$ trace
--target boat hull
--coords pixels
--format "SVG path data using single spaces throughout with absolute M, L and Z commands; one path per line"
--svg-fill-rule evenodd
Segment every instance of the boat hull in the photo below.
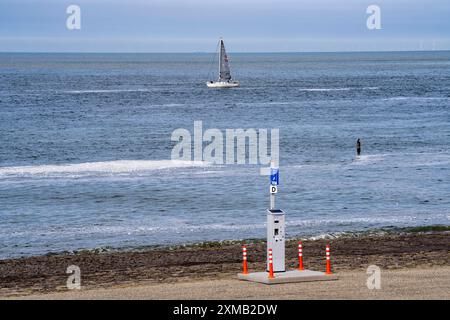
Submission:
M 239 82 L 235 81 L 225 82 L 227 81 L 217 81 L 215 82 L 208 82 L 206 83 L 207 87 L 212 88 L 226 88 L 239 87 Z

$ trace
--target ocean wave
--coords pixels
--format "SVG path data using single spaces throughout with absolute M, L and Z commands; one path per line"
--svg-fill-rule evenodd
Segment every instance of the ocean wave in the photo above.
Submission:
M 437 166 L 446 165 L 450 163 L 450 154 L 442 153 L 388 153 L 384 154 L 373 154 L 357 156 L 351 163 L 351 165 L 359 165 L 372 164 L 377 163 L 383 161 L 389 161 L 397 166 L 407 167 L 426 166 Z
M 1 229 L 3 235 L 8 235 L 8 237 L 41 236 L 64 235 L 91 235 L 95 234 L 114 235 L 145 235 L 162 233 L 178 234 L 208 232 L 236 232 L 253 231 L 257 229 L 262 230 L 266 228 L 266 222 L 246 224 L 226 223 L 216 223 L 200 225 L 194 225 L 181 221 L 171 221 L 162 225 L 155 225 L 154 221 L 150 224 L 144 221 L 138 224 L 118 225 L 89 225 L 81 227 L 60 227 L 50 228 L 46 230 L 37 229 L 18 230 L 11 232 L 7 230 Z M 296 229 L 305 230 L 313 227 L 318 228 L 340 227 L 369 226 L 375 225 L 382 226 L 395 225 L 409 223 L 422 220 L 420 217 L 407 215 L 392 216 L 387 214 L 370 217 L 357 217 L 338 219 L 293 219 L 286 222 L 289 233 L 296 234 Z M 433 217 L 441 219 L 446 215 L 444 214 L 434 214 Z M 428 219 L 432 216 L 428 215 Z
M 154 90 L 142 88 L 137 88 L 139 89 L 103 89 L 83 90 L 66 90 L 61 92 L 65 93 L 74 94 L 93 93 L 111 93 L 130 92 L 147 92 L 154 91 Z
M 387 156 L 393 156 L 390 154 L 371 154 L 367 155 L 364 155 L 356 156 L 354 160 L 351 163 L 351 165 L 358 165 L 371 164 L 385 160 Z
M 397 97 L 384 98 L 380 100 L 387 101 L 395 101 L 414 100 L 426 100 L 424 101 L 431 100 L 450 100 L 450 98 L 446 97 L 427 97 L 409 96 L 399 96 Z
M 288 105 L 298 103 L 298 101 L 283 101 L 285 102 L 279 101 L 267 101 L 265 102 L 242 102 L 236 103 L 236 105 L 243 106 L 257 106 L 270 105 L 268 106 L 275 105 Z
M 380 88 L 378 87 L 344 87 L 340 88 L 302 88 L 298 89 L 301 91 L 314 92 L 320 92 L 337 91 L 341 91 L 360 90 L 377 90 Z
M 378 87 L 364 87 L 361 89 L 366 90 L 377 90 L 380 88 Z
M 353 88 L 299 88 L 299 91 L 315 92 L 319 92 L 336 91 L 348 91 L 352 89 Z
M 109 174 L 124 174 L 144 172 L 164 169 L 196 167 L 204 167 L 209 165 L 207 162 L 201 161 L 166 160 L 115 160 L 117 161 L 91 162 L 71 164 L 49 165 L 22 166 L 4 167 L 0 167 L 0 177 L 44 176 L 58 176 L 96 174 L 100 173 Z

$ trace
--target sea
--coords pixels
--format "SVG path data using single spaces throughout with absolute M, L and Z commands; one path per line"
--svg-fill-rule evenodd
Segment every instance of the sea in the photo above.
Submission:
M 286 212 L 286 237 L 320 237 L 388 228 L 450 224 L 450 51 L 420 52 L 294 53 L 230 53 L 231 73 L 242 86 L 230 89 L 209 89 L 204 83 L 217 77 L 217 64 L 212 53 L 87 54 L 83 53 L 0 53 L 0 259 L 13 258 L 87 249 L 131 250 L 149 246 L 177 245 L 213 241 L 266 238 L 266 211 L 269 205 L 269 177 L 261 174 L 264 163 L 222 164 L 192 159 L 171 161 L 171 153 L 176 143 L 171 138 L 173 131 L 181 128 L 193 133 L 195 121 L 202 121 L 203 130 L 252 129 L 279 129 L 280 182 L 275 205 Z M 362 155 L 356 158 L 355 145 L 358 138 L 362 141 Z

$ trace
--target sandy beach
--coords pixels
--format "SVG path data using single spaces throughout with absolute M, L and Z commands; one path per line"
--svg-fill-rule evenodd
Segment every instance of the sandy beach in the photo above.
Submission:
M 86 300 L 97 299 L 211 299 L 215 300 L 228 299 L 234 300 L 257 299 L 287 299 L 375 299 L 450 299 L 450 267 L 422 267 L 397 270 L 387 270 L 382 272 L 382 281 L 381 288 L 369 290 L 366 285 L 367 276 L 364 270 L 339 272 L 339 281 L 309 282 L 268 286 L 263 284 L 251 283 L 232 279 L 202 280 L 165 284 L 151 284 L 145 285 L 137 284 L 120 287 L 63 292 L 47 294 L 38 294 L 22 297 L 18 299 L 82 299 Z
M 137 251 L 103 252 L 84 252 L 5 260 L 0 261 L 1 298 L 66 298 L 97 299 L 120 298 L 143 299 L 223 299 L 295 299 L 360 298 L 364 299 L 379 298 L 427 298 L 448 299 L 450 291 L 450 231 L 432 231 L 428 232 L 400 232 L 351 235 L 330 239 L 307 240 L 303 242 L 304 247 L 305 267 L 313 270 L 324 271 L 324 251 L 326 242 L 331 244 L 333 269 L 340 276 L 340 280 L 330 282 L 281 285 L 282 289 L 277 295 L 270 286 L 241 282 L 236 279 L 236 275 L 241 269 L 241 243 L 212 243 L 166 248 L 150 248 Z M 247 241 L 250 271 L 260 271 L 264 269 L 265 243 L 261 241 Z M 366 284 L 368 265 L 378 265 L 382 271 L 383 290 L 368 290 Z M 67 275 L 66 270 L 69 265 L 80 266 L 82 290 L 70 291 L 66 288 Z M 297 268 L 297 240 L 290 240 L 286 246 L 288 268 Z

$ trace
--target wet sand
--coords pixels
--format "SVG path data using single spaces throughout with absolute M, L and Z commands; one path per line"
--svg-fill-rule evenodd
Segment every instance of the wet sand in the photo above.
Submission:
M 87 294 L 86 298 L 128 297 L 133 298 L 263 298 L 274 297 L 269 289 L 259 291 L 254 289 L 263 286 L 239 282 L 233 278 L 241 270 L 242 262 L 241 243 L 223 244 L 216 243 L 185 247 L 150 249 L 138 251 L 94 253 L 65 254 L 5 260 L 0 261 L 0 297 L 33 296 L 58 292 L 62 294 L 61 298 Z M 379 266 L 384 274 L 391 279 L 391 294 L 402 290 L 402 283 L 409 283 L 410 289 L 405 298 L 414 296 L 421 297 L 419 288 L 423 287 L 430 288 L 430 284 L 435 283 L 436 291 L 427 291 L 424 297 L 448 297 L 450 287 L 448 273 L 450 265 L 450 231 L 423 233 L 410 233 L 374 234 L 346 236 L 334 239 L 304 241 L 304 263 L 306 268 L 322 271 L 325 269 L 325 243 L 331 243 L 333 270 L 341 275 L 341 280 L 328 284 L 322 283 L 320 288 L 330 288 L 331 292 L 343 290 L 357 299 L 359 290 L 367 290 L 365 283 L 367 267 L 373 264 Z M 260 271 L 264 269 L 265 253 L 265 242 L 254 242 L 248 244 L 248 257 L 250 270 Z M 77 265 L 81 269 L 82 291 L 78 292 L 69 291 L 66 287 L 67 276 L 66 270 L 69 265 Z M 297 265 L 297 241 L 289 241 L 286 245 L 287 266 L 294 269 Z M 298 284 L 292 286 L 292 292 L 286 289 L 286 294 L 275 298 L 303 298 L 292 293 L 300 288 Z M 246 289 L 242 292 L 226 289 L 231 287 Z M 325 299 L 326 295 L 304 297 Z M 345 287 L 360 289 L 350 293 Z M 165 295 L 155 295 L 151 292 L 167 292 Z M 302 285 L 309 287 L 320 285 L 311 283 Z M 346 298 L 346 294 L 339 294 L 336 298 Z M 134 289 L 143 294 L 131 294 Z M 292 285 L 282 285 L 288 288 Z

